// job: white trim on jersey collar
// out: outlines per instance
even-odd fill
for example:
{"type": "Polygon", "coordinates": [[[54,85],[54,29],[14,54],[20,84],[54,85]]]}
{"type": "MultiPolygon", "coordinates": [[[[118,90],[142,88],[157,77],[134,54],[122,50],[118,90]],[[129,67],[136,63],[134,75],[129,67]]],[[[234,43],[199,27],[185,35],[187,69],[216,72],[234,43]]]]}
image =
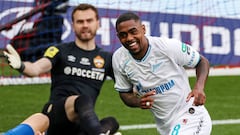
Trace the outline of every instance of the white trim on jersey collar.
{"type": "Polygon", "coordinates": [[[150,44],[149,43],[147,51],[143,58],[140,60],[134,59],[138,62],[140,62],[145,61],[149,54],[151,49],[152,48],[150,44]]]}

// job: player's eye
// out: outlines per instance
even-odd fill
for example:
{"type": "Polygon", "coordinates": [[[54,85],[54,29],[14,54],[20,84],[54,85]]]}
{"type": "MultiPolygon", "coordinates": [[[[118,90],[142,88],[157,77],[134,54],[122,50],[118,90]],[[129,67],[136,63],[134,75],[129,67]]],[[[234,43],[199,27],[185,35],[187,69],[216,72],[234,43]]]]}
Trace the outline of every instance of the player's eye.
{"type": "Polygon", "coordinates": [[[121,32],[117,34],[119,38],[126,38],[127,37],[127,33],[123,32],[121,32]]]}
{"type": "Polygon", "coordinates": [[[128,32],[131,33],[133,35],[134,35],[138,34],[138,30],[135,28],[133,29],[132,29],[128,32]]]}

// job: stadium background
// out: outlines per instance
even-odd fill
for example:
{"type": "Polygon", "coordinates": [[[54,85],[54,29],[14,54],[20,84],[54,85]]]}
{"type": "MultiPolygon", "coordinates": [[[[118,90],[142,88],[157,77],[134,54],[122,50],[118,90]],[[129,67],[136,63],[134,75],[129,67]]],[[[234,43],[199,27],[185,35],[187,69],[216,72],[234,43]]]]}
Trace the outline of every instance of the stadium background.
{"type": "MultiPolygon", "coordinates": [[[[33,61],[41,57],[45,49],[49,46],[61,42],[66,42],[74,40],[74,34],[71,28],[71,12],[74,6],[80,3],[89,3],[94,5],[98,8],[100,16],[100,28],[97,33],[96,43],[101,47],[108,51],[113,51],[121,46],[116,36],[114,27],[116,19],[122,12],[133,11],[140,15],[147,28],[147,35],[172,37],[177,38],[185,42],[190,44],[195,48],[203,55],[209,59],[212,68],[220,67],[228,70],[225,74],[240,74],[240,69],[238,68],[240,64],[240,8],[238,8],[240,1],[234,0],[214,0],[210,1],[204,0],[194,0],[188,1],[180,0],[176,1],[168,0],[116,0],[112,1],[108,0],[93,0],[89,1],[85,0],[55,0],[40,12],[20,21],[16,23],[8,24],[13,20],[21,17],[33,10],[38,8],[51,1],[49,0],[2,0],[0,8],[0,27],[11,25],[5,29],[0,29],[0,49],[3,50],[8,43],[12,43],[20,54],[23,60],[29,60],[33,61]],[[62,6],[67,3],[67,7],[59,9],[58,6],[62,6]]],[[[5,63],[1,58],[1,81],[0,85],[13,84],[6,77],[11,77],[14,75],[5,63]]],[[[43,82],[48,82],[48,79],[43,80],[43,82]]],[[[221,76],[224,73],[220,72],[221,76]]]]}
{"type": "MultiPolygon", "coordinates": [[[[117,16],[123,12],[132,11],[140,15],[147,28],[146,35],[161,36],[166,36],[172,38],[177,38],[185,42],[190,44],[202,54],[208,58],[211,64],[211,68],[210,75],[240,75],[240,35],[240,10],[237,6],[240,2],[236,0],[218,0],[208,1],[192,0],[188,1],[180,0],[166,0],[162,1],[156,0],[116,0],[112,1],[108,0],[93,0],[89,1],[85,0],[56,0],[51,4],[36,14],[32,15],[26,19],[11,24],[10,22],[25,15],[35,9],[36,9],[49,2],[49,0],[2,0],[0,7],[0,31],[0,49],[3,50],[8,43],[12,43],[20,54],[23,60],[29,60],[33,61],[41,57],[45,49],[49,46],[61,42],[66,42],[74,40],[74,34],[71,28],[71,15],[72,7],[80,3],[89,3],[94,5],[99,9],[101,26],[97,34],[96,43],[101,47],[109,51],[113,51],[121,46],[116,36],[114,27],[117,16]],[[59,10],[54,10],[57,6],[67,4],[68,6],[59,10]],[[10,25],[12,27],[5,27],[10,25]]],[[[44,75],[40,78],[28,78],[17,73],[8,68],[5,59],[0,58],[0,63],[0,85],[37,83],[47,83],[50,81],[48,76],[44,75]]],[[[194,74],[191,70],[189,75],[194,76],[194,74]]],[[[0,57],[3,53],[0,51],[0,57]]]]}
{"type": "MultiPolygon", "coordinates": [[[[207,87],[211,91],[207,91],[208,99],[207,106],[214,120],[231,120],[230,125],[218,126],[213,127],[215,135],[237,135],[240,115],[237,103],[240,101],[238,94],[239,85],[240,65],[240,1],[236,0],[214,0],[210,1],[204,0],[192,0],[188,1],[182,0],[93,0],[68,0],[69,7],[56,11],[50,11],[46,13],[47,8],[33,15],[28,18],[13,25],[7,30],[0,30],[0,50],[2,51],[8,43],[12,42],[16,44],[17,49],[20,53],[22,58],[33,61],[40,57],[47,47],[56,43],[74,40],[74,35],[71,28],[71,13],[73,6],[82,3],[89,3],[94,5],[99,9],[101,26],[97,34],[97,44],[106,50],[113,51],[120,47],[120,43],[116,37],[114,25],[118,15],[127,11],[133,11],[139,14],[147,28],[147,35],[174,37],[192,45],[202,54],[208,58],[211,64],[210,78],[207,87]],[[217,75],[222,77],[211,77],[217,75]]],[[[0,86],[0,132],[3,132],[18,123],[26,117],[34,112],[38,112],[47,99],[49,90],[49,84],[50,80],[48,74],[35,78],[28,78],[11,69],[7,64],[5,59],[0,57],[0,85],[15,85],[17,86],[0,86]],[[17,85],[19,84],[32,84],[34,83],[45,83],[42,85],[17,85]],[[34,104],[30,108],[25,104],[34,104]],[[38,93],[42,94],[40,97],[38,93]]],[[[97,109],[101,116],[111,113],[118,116],[122,124],[125,125],[153,123],[152,119],[148,112],[139,110],[135,111],[124,106],[120,101],[113,89],[109,81],[104,88],[111,90],[110,95],[106,94],[109,92],[103,92],[106,96],[101,96],[97,109]],[[113,106],[108,108],[103,111],[104,106],[113,106]],[[118,102],[114,102],[108,103],[109,100],[118,102]],[[117,109],[113,107],[118,105],[117,109]]],[[[40,7],[34,0],[2,0],[0,3],[0,24],[1,28],[13,20],[22,16],[31,11],[40,7]]],[[[142,130],[131,131],[126,134],[156,134],[155,130],[150,129],[147,133],[142,130]]],[[[189,76],[195,76],[194,71],[188,70],[189,76]]],[[[57,5],[61,5],[64,0],[59,0],[57,5]]],[[[145,130],[143,125],[140,128],[145,130]]],[[[0,52],[1,57],[3,52],[0,52]]]]}
{"type": "MultiPolygon", "coordinates": [[[[180,0],[176,1],[142,0],[122,0],[117,1],[101,0],[102,1],[94,0],[89,1],[79,0],[69,0],[68,3],[70,7],[65,11],[60,14],[64,19],[63,31],[61,39],[64,42],[70,41],[74,39],[74,35],[71,28],[71,15],[72,7],[82,2],[86,2],[95,5],[99,10],[101,26],[97,35],[97,44],[109,51],[114,51],[120,46],[119,42],[115,35],[115,30],[114,25],[117,17],[120,14],[127,11],[133,11],[139,14],[147,28],[147,35],[164,36],[177,38],[193,46],[209,59],[212,66],[223,65],[239,65],[240,51],[240,43],[239,39],[240,29],[240,24],[239,20],[240,16],[240,12],[238,7],[236,7],[240,2],[236,0],[232,0],[228,1],[224,0],[203,1],[195,0],[188,1],[180,0]]],[[[36,7],[35,1],[33,0],[2,0],[0,8],[1,13],[0,15],[1,25],[5,24],[11,20],[20,16],[32,9],[36,7]]],[[[7,31],[1,31],[0,39],[0,48],[4,48],[11,38],[18,34],[19,30],[32,28],[32,22],[37,23],[43,23],[38,20],[46,18],[34,16],[36,18],[33,17],[25,22],[22,21],[13,26],[13,28],[7,31]]],[[[46,20],[50,23],[48,27],[41,27],[42,32],[36,34],[43,35],[46,29],[48,29],[56,25],[57,21],[51,23],[51,17],[56,19],[57,12],[48,16],[46,20]]],[[[54,0],[63,2],[68,0],[54,0]]],[[[56,29],[49,29],[53,31],[56,32],[56,29]]],[[[36,0],[37,1],[45,1],[43,0],[36,0]]],[[[50,10],[46,8],[44,10],[50,10]]]]}

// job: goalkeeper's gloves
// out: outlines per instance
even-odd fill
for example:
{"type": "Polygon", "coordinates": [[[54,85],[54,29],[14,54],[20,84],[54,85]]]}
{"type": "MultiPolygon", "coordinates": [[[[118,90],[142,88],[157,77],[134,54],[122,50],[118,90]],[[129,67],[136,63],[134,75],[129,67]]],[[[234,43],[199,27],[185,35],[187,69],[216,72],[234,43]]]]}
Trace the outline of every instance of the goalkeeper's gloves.
{"type": "Polygon", "coordinates": [[[6,48],[8,52],[4,51],[3,54],[4,52],[4,56],[8,58],[9,65],[13,68],[19,71],[19,72],[23,72],[23,71],[25,68],[25,66],[23,62],[22,62],[20,57],[16,50],[11,46],[13,45],[8,44],[6,47],[6,48]]]}

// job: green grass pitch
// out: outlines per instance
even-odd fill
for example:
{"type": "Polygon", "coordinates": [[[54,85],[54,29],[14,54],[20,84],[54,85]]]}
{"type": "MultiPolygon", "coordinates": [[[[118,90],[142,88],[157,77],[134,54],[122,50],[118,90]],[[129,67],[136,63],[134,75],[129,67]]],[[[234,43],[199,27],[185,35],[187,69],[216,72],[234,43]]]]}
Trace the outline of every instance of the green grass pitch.
{"type": "MultiPolygon", "coordinates": [[[[40,112],[43,105],[48,100],[50,85],[48,84],[41,84],[39,85],[26,85],[4,86],[0,86],[0,132],[4,132],[20,123],[23,120],[30,115],[36,112],[40,112]]],[[[220,76],[218,77],[209,77],[205,91],[207,96],[206,106],[211,116],[212,120],[239,119],[240,119],[240,96],[239,92],[240,84],[240,76],[220,76]]],[[[100,118],[107,116],[113,116],[117,118],[121,125],[148,124],[153,124],[154,120],[151,114],[148,110],[142,110],[138,108],[132,108],[126,107],[120,99],[118,93],[113,89],[113,80],[107,80],[104,84],[103,88],[97,102],[96,111],[100,118]]],[[[215,125],[213,126],[212,135],[239,135],[239,131],[240,123],[238,124],[231,124],[215,125]]],[[[121,131],[123,135],[156,135],[158,134],[155,128],[151,128],[147,129],[139,129],[123,130],[121,131]]],[[[190,82],[192,86],[195,80],[194,78],[190,78],[190,82]]]]}

